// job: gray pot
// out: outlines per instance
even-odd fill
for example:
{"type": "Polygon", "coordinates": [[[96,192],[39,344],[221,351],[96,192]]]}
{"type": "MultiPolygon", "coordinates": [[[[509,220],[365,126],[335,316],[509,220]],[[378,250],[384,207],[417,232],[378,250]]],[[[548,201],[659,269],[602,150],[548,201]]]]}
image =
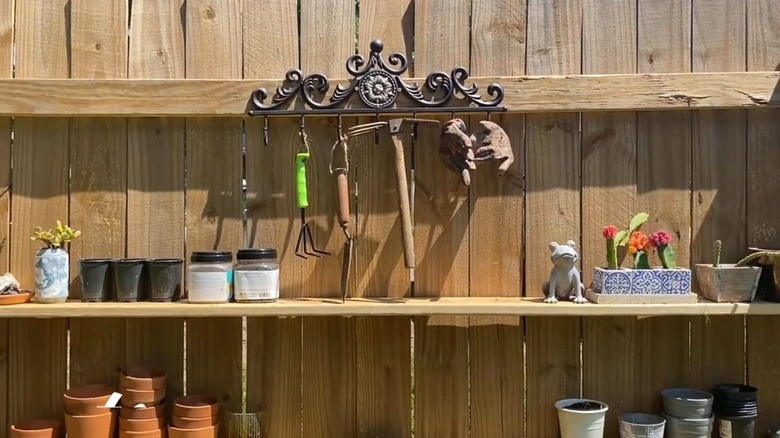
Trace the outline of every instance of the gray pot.
{"type": "Polygon", "coordinates": [[[671,388],[662,391],[662,400],[664,413],[670,416],[682,419],[709,419],[712,413],[713,395],[707,392],[688,388],[671,388]]]}
{"type": "Polygon", "coordinates": [[[656,415],[641,413],[628,413],[619,416],[619,426],[620,438],[663,438],[665,429],[666,420],[662,417],[656,415]]]}
{"type": "Polygon", "coordinates": [[[674,417],[664,414],[666,421],[666,433],[669,438],[710,438],[712,434],[714,421],[714,416],[702,419],[684,419],[674,417]]]}

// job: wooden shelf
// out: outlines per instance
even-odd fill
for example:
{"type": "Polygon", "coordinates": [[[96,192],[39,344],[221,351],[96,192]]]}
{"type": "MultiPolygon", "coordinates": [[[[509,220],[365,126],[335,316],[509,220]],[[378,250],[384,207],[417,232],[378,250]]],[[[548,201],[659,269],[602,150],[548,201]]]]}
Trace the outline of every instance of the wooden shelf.
{"type": "MultiPolygon", "coordinates": [[[[543,76],[479,77],[469,78],[468,83],[476,83],[483,94],[491,82],[499,82],[505,90],[503,104],[509,112],[526,113],[559,112],[674,110],[696,109],[759,108],[780,107],[779,90],[780,72],[686,73],[543,76]]],[[[197,79],[165,80],[132,79],[0,79],[0,116],[50,116],[55,117],[104,116],[127,117],[162,116],[244,116],[252,91],[262,87],[271,93],[283,82],[278,79],[256,80],[201,80],[197,79]]],[[[345,79],[333,79],[330,88],[331,94],[339,83],[346,83],[345,79]]],[[[356,94],[347,109],[359,101],[356,94]]],[[[425,79],[409,79],[408,82],[422,83],[425,79]]],[[[291,107],[301,103],[292,100],[291,107]]]]}
{"type": "Polygon", "coordinates": [[[632,305],[576,304],[569,302],[550,304],[543,303],[540,298],[449,298],[374,299],[349,299],[343,304],[340,299],[282,299],[273,303],[190,304],[185,302],[163,303],[142,302],[138,303],[94,303],[70,302],[59,304],[41,304],[31,303],[7,306],[0,306],[0,318],[34,318],[145,317],[242,317],[345,316],[400,316],[453,315],[475,316],[482,315],[509,316],[650,316],[699,315],[780,315],[780,303],[760,302],[738,304],[701,301],[695,304],[654,304],[632,305]]]}

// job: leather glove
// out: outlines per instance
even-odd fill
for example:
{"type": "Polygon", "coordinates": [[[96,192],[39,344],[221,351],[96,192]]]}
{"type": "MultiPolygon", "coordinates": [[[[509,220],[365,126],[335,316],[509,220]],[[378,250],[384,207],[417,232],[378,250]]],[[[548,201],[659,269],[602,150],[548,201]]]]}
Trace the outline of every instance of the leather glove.
{"type": "Polygon", "coordinates": [[[475,156],[472,147],[472,138],[467,133],[467,128],[465,123],[461,119],[455,118],[444,123],[442,127],[439,148],[439,156],[441,160],[449,170],[459,175],[464,185],[470,185],[470,170],[476,170],[476,165],[473,161],[475,156]]]}
{"type": "Polygon", "coordinates": [[[503,176],[505,172],[509,169],[514,160],[511,144],[507,134],[499,125],[490,121],[484,120],[479,122],[479,126],[480,130],[471,135],[471,144],[475,148],[473,161],[480,164],[491,160],[497,160],[502,161],[498,168],[499,176],[503,176]]]}

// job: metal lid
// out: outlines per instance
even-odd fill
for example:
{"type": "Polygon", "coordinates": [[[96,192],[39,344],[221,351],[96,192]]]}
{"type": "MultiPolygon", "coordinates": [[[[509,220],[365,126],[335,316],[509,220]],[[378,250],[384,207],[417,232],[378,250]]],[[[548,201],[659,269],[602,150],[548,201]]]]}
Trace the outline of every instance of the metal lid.
{"type": "Polygon", "coordinates": [[[276,259],[278,255],[276,248],[246,248],[244,249],[239,249],[236,256],[238,260],[248,260],[271,259],[276,259]]]}
{"type": "Polygon", "coordinates": [[[209,263],[232,262],[233,256],[232,252],[228,251],[193,251],[191,255],[190,261],[196,263],[209,263]]]}

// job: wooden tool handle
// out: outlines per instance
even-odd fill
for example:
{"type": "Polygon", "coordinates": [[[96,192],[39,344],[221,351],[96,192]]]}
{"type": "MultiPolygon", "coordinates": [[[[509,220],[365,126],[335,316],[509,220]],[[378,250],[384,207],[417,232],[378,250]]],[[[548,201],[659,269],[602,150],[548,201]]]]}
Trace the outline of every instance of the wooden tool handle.
{"type": "Polygon", "coordinates": [[[336,178],[338,197],[338,217],[339,223],[342,228],[347,227],[350,221],[349,196],[349,189],[347,175],[345,169],[339,169],[335,171],[336,173],[336,178]]]}
{"type": "Polygon", "coordinates": [[[407,182],[405,161],[402,140],[396,136],[392,136],[395,149],[396,167],[396,178],[398,197],[400,220],[401,218],[402,237],[405,267],[410,269],[415,267],[415,259],[413,233],[411,220],[410,203],[407,182]]]}

